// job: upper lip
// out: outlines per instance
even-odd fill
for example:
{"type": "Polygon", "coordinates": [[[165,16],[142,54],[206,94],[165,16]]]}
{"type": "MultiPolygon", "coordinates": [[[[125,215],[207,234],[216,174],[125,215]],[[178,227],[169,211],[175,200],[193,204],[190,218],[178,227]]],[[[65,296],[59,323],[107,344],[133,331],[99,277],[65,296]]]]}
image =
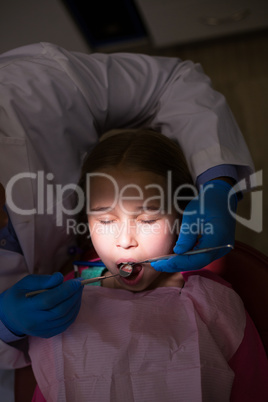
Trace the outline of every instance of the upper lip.
{"type": "Polygon", "coordinates": [[[115,262],[117,263],[115,264],[119,265],[123,263],[131,262],[135,263],[139,261],[132,258],[121,258],[115,262]]]}

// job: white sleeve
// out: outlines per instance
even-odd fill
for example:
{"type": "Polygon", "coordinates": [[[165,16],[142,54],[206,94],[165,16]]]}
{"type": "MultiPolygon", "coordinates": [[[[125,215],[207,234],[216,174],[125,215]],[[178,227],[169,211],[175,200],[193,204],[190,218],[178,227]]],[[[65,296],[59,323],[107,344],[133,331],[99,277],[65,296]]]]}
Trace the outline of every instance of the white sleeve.
{"type": "Polygon", "coordinates": [[[251,173],[253,169],[253,164],[243,137],[223,96],[212,89],[210,79],[204,74],[200,65],[174,58],[158,57],[143,55],[119,53],[115,54],[85,54],[70,52],[51,44],[43,43],[20,48],[2,55],[2,72],[9,80],[9,86],[15,88],[10,98],[14,107],[7,116],[12,118],[14,128],[23,125],[24,135],[31,136],[34,129],[39,135],[39,141],[44,141],[44,145],[52,156],[60,148],[67,156],[57,163],[69,160],[68,168],[72,170],[71,161],[75,156],[69,157],[68,142],[70,154],[78,153],[93,145],[104,131],[115,128],[147,126],[161,131],[169,137],[178,141],[182,148],[194,179],[209,168],[223,164],[237,165],[239,179],[251,173]]]}
{"type": "MultiPolygon", "coordinates": [[[[209,79],[202,71],[201,67],[189,61],[183,62],[178,59],[130,54],[92,54],[88,55],[69,52],[51,44],[43,43],[23,47],[0,55],[0,182],[5,186],[12,177],[21,172],[33,172],[42,171],[46,174],[53,174],[53,184],[77,183],[84,154],[97,142],[100,135],[107,130],[122,127],[136,127],[145,126],[160,130],[169,137],[179,142],[184,152],[193,178],[212,167],[223,164],[238,165],[238,179],[252,173],[253,165],[247,147],[223,96],[213,90],[209,79]]],[[[34,249],[36,260],[32,259],[23,272],[24,275],[43,263],[45,268],[40,273],[48,273],[46,261],[54,261],[60,245],[64,248],[66,243],[65,232],[55,226],[53,216],[47,215],[45,224],[41,216],[36,216],[35,228],[47,228],[34,231],[34,249]],[[42,255],[42,261],[37,258],[42,255]]],[[[25,209],[31,209],[38,204],[36,181],[31,180],[29,188],[33,193],[23,191],[18,194],[20,201],[25,209]]],[[[15,367],[19,352],[0,341],[1,362],[5,360],[8,366],[15,367]]],[[[13,258],[2,270],[2,282],[6,285],[9,275],[13,282],[20,279],[16,262],[13,258]]],[[[26,223],[21,222],[21,238],[30,242],[29,233],[24,227],[26,223]]]]}
{"type": "Polygon", "coordinates": [[[109,55],[99,54],[87,55],[77,54],[67,55],[66,60],[59,61],[62,66],[81,90],[92,112],[96,126],[101,132],[118,127],[135,127],[143,125],[159,130],[169,137],[178,141],[182,147],[192,175],[194,179],[203,172],[215,166],[224,164],[237,165],[238,179],[245,177],[254,170],[253,162],[245,142],[237,124],[223,96],[212,88],[210,79],[204,74],[201,66],[190,61],[182,61],[176,58],[154,57],[143,55],[118,53],[109,55]]]}
{"type": "Polygon", "coordinates": [[[15,347],[9,345],[0,340],[0,370],[3,369],[12,369],[24,367],[29,365],[30,364],[30,360],[26,357],[27,355],[27,350],[24,354],[21,350],[15,348],[15,347]]]}

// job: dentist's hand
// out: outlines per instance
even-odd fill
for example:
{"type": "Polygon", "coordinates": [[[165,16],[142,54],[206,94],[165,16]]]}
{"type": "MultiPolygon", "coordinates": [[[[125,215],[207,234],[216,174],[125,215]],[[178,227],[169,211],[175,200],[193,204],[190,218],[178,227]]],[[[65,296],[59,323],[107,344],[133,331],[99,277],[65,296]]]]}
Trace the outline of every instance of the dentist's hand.
{"type": "Polygon", "coordinates": [[[229,212],[229,207],[235,214],[237,206],[237,198],[235,193],[230,196],[229,193],[233,187],[225,181],[216,179],[205,183],[199,194],[199,195],[189,202],[184,212],[178,240],[174,248],[174,252],[179,255],[168,260],[151,263],[155,270],[167,272],[190,271],[199,269],[211,263],[212,261],[221,257],[231,250],[227,248],[213,251],[212,252],[187,256],[180,255],[194,248],[195,249],[219,246],[229,244],[234,245],[235,235],[235,220],[229,212]]]}
{"type": "Polygon", "coordinates": [[[63,283],[63,275],[59,272],[52,275],[28,275],[10,288],[0,294],[0,319],[7,328],[17,336],[30,335],[45,338],[49,338],[62,332],[75,320],[80,308],[82,291],[83,287],[79,280],[70,280],[63,283]],[[49,290],[32,297],[25,297],[26,293],[36,290],[49,288],[49,290]]]}

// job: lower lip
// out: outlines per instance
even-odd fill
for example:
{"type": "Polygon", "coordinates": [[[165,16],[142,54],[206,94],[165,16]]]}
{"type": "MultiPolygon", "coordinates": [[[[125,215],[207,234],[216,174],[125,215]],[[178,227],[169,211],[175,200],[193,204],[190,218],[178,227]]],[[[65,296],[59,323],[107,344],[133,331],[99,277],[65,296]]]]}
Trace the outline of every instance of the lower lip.
{"type": "Polygon", "coordinates": [[[138,284],[141,280],[143,276],[144,272],[144,268],[142,266],[142,268],[136,277],[132,279],[127,277],[120,277],[121,281],[125,284],[129,286],[134,286],[138,284]]]}

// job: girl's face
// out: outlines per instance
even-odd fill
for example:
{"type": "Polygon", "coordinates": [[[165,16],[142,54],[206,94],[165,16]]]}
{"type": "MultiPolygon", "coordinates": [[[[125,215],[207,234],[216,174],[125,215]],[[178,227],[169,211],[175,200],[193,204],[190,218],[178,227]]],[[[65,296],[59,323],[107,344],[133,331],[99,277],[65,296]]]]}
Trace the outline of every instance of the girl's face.
{"type": "MultiPolygon", "coordinates": [[[[91,237],[95,250],[111,274],[119,274],[119,264],[130,261],[134,262],[171,253],[176,241],[177,235],[175,222],[177,215],[172,208],[168,214],[167,209],[167,201],[164,196],[166,183],[165,178],[151,172],[126,172],[114,169],[108,173],[104,171],[90,176],[89,193],[88,220],[91,237]]],[[[154,270],[149,263],[135,266],[131,275],[125,278],[119,276],[111,279],[114,287],[137,291],[141,291],[151,287],[156,287],[160,281],[161,273],[154,270]]]]}

